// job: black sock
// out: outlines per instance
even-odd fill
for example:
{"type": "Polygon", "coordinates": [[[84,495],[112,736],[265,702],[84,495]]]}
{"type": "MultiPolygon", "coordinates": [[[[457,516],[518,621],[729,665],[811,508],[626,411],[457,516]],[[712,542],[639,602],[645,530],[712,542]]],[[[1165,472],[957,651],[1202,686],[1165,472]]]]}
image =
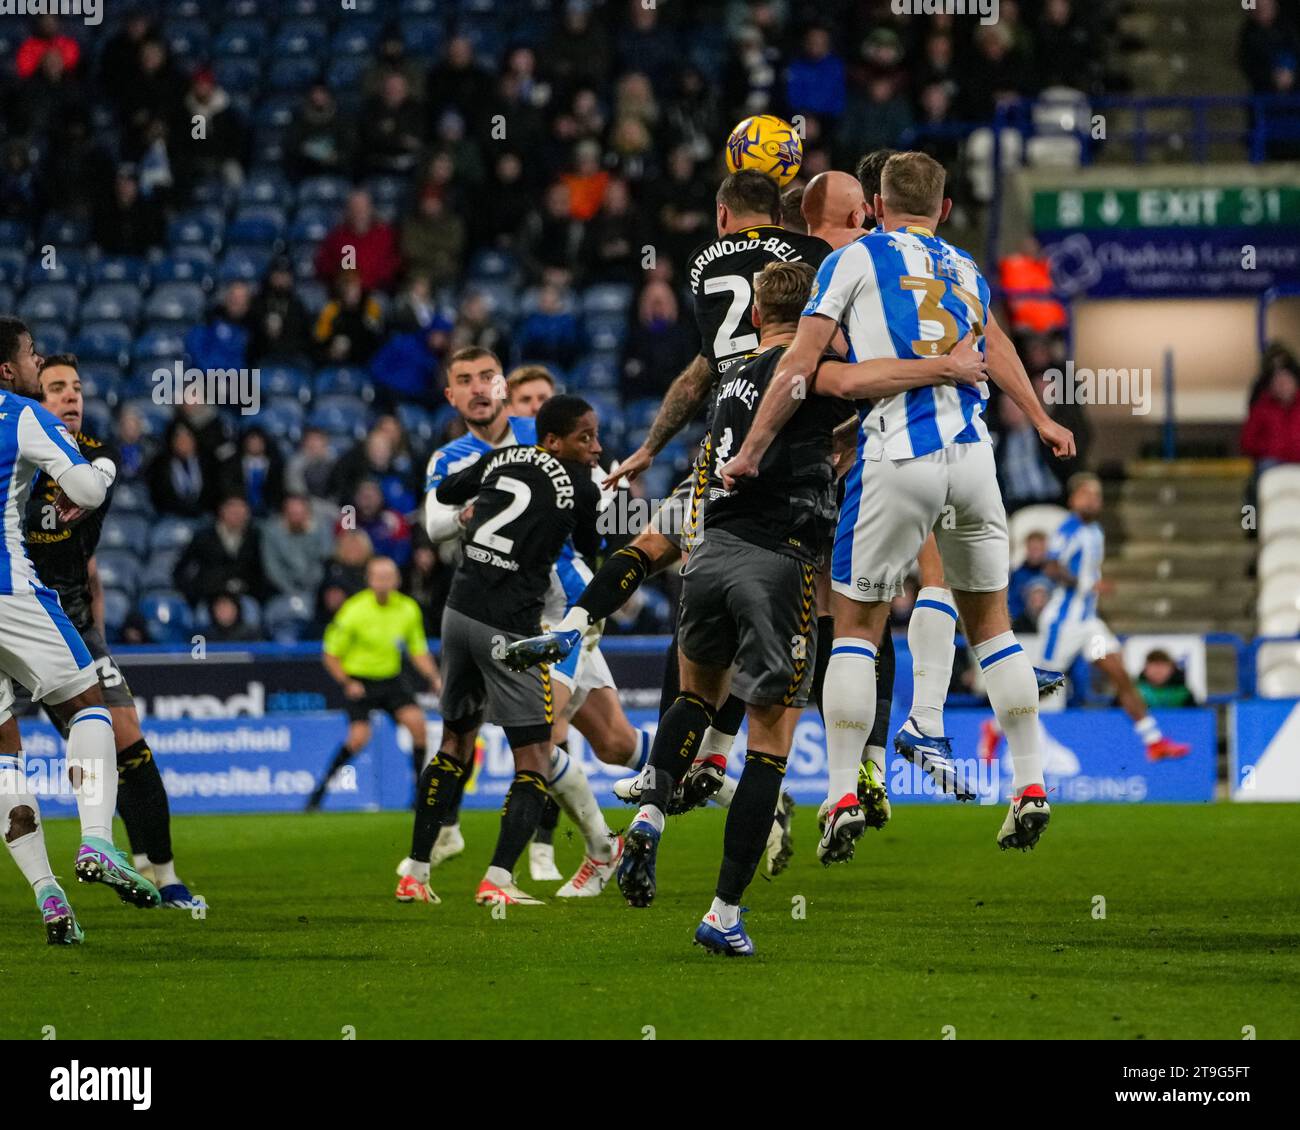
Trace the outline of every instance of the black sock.
{"type": "Polygon", "coordinates": [[[427,747],[423,745],[413,746],[412,753],[412,760],[415,776],[417,780],[417,785],[422,772],[425,759],[427,752],[427,747]]]}
{"type": "Polygon", "coordinates": [[[535,843],[548,845],[553,844],[555,831],[560,817],[560,808],[553,798],[548,795],[534,838],[535,843]]]}
{"type": "Polygon", "coordinates": [[[169,803],[163,782],[152,752],[145,739],[141,739],[125,749],[117,753],[119,783],[118,809],[125,825],[133,854],[146,854],[152,863],[161,864],[172,860],[169,803]]]}
{"type": "Polygon", "coordinates": [[[355,751],[350,750],[345,743],[339,747],[329,768],[313,790],[308,803],[310,807],[318,806],[324,798],[329,782],[337,771],[346,765],[355,755],[355,751]]]}
{"type": "Polygon", "coordinates": [[[669,799],[693,762],[706,730],[711,723],[714,710],[700,698],[689,693],[682,693],[661,719],[656,733],[649,761],[649,786],[643,791],[643,803],[667,811],[669,799]]]}
{"type": "Polygon", "coordinates": [[[892,635],[887,626],[877,651],[876,668],[876,718],[866,744],[888,749],[888,743],[895,675],[895,653],[892,635]]]}
{"type": "Polygon", "coordinates": [[[767,843],[786,768],[786,760],[751,750],[746,753],[745,765],[727,814],[724,836],[724,850],[716,894],[721,901],[730,905],[738,905],[753,876],[767,843]]]}
{"type": "Polygon", "coordinates": [[[628,544],[609,556],[575,603],[587,612],[592,622],[603,620],[623,606],[644,581],[651,563],[647,555],[637,547],[628,544]]]}
{"type": "Polygon", "coordinates": [[[465,789],[472,774],[472,765],[466,765],[462,776],[457,779],[454,783],[443,821],[444,825],[456,824],[459,820],[459,813],[465,789]]]}
{"type": "Polygon", "coordinates": [[[491,865],[513,873],[515,864],[528,842],[535,832],[549,797],[544,775],[530,771],[518,771],[507,794],[502,813],[500,832],[491,865]]]}
{"type": "Polygon", "coordinates": [[[676,633],[674,632],[667,651],[661,685],[661,696],[659,706],[659,718],[661,722],[680,694],[679,668],[679,658],[676,633]]]}
{"type": "Polygon", "coordinates": [[[817,627],[817,644],[814,667],[812,694],[824,724],[823,691],[825,678],[829,663],[834,640],[834,616],[825,615],[818,618],[817,627]]]}
{"type": "Polygon", "coordinates": [[[738,733],[746,715],[746,704],[733,694],[729,696],[717,710],[711,724],[713,728],[724,734],[734,736],[738,733]]]}
{"type": "Polygon", "coordinates": [[[440,751],[424,768],[417,783],[414,825],[410,858],[419,862],[428,862],[431,850],[454,799],[458,801],[465,779],[469,776],[468,767],[460,764],[447,754],[440,751]]]}

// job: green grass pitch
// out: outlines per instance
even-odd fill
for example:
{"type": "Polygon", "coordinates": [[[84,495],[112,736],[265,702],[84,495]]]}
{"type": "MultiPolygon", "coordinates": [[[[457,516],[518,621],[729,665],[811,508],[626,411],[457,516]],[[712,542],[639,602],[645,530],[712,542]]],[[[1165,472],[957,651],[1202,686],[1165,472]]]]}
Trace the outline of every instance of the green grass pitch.
{"type": "MultiPolygon", "coordinates": [[[[344,1038],[578,1037],[616,1039],[822,1037],[956,1038],[1239,1038],[1247,1025],[1262,1039],[1300,1037],[1292,989],[1300,980],[1300,880],[1295,863],[1295,806],[1209,806],[1060,806],[1038,851],[1001,854],[993,843],[1001,808],[901,807],[884,833],[867,832],[854,862],[828,870],[814,862],[815,816],[808,805],[796,812],[796,859],[776,882],[756,880],[747,898],[758,955],[748,961],[708,956],[690,941],[712,894],[725,815],[714,809],[670,821],[660,859],[658,900],[648,911],[628,908],[613,887],[598,899],[511,910],[502,921],[471,900],[496,835],[495,813],[466,813],[467,853],[433,872],[442,906],[396,904],[394,866],[407,848],[410,821],[402,814],[177,818],[174,830],[182,876],[212,903],[207,918],[125,907],[106,889],[69,886],[88,937],[84,948],[47,948],[32,899],[10,862],[0,863],[0,1033],[39,1040],[50,1025],[58,1038],[344,1038]]],[[[53,857],[69,875],[78,829],[68,820],[46,825],[53,857]]],[[[557,843],[562,871],[577,865],[580,853],[564,822],[557,843]]],[[[521,883],[527,890],[549,895],[557,885],[521,883]]]]}

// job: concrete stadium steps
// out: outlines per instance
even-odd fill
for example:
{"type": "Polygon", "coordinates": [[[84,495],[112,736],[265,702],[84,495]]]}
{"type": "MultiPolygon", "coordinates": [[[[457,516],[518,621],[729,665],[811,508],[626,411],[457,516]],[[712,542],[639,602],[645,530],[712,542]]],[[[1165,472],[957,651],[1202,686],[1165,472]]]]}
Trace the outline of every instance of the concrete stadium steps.
{"type": "Polygon", "coordinates": [[[1258,550],[1242,526],[1242,500],[1251,464],[1240,459],[1185,461],[1137,461],[1127,467],[1128,478],[1117,489],[1111,488],[1103,523],[1107,534],[1108,556],[1104,571],[1117,590],[1100,601],[1102,613],[1118,632],[1253,632],[1256,586],[1250,574],[1258,550]]]}
{"type": "Polygon", "coordinates": [[[1141,0],[1141,4],[1128,4],[1117,20],[1117,38],[1134,46],[1122,57],[1121,67],[1131,79],[1135,95],[1238,93],[1245,89],[1244,79],[1236,67],[1235,46],[1244,15],[1241,4],[1225,4],[1212,0],[1141,0]],[[1206,43],[1219,44],[1220,50],[1204,51],[1206,43]]]}

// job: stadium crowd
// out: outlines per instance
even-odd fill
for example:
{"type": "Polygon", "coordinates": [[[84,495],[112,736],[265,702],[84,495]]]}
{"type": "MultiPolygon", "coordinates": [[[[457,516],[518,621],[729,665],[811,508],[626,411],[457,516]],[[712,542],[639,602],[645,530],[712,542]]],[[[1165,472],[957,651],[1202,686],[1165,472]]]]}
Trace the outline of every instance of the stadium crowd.
{"type": "MultiPolygon", "coordinates": [[[[682,263],[712,233],[722,138],[739,118],[762,111],[803,118],[806,178],[879,146],[922,147],[949,165],[953,195],[963,198],[960,141],[1002,101],[1034,94],[1063,76],[1089,93],[1112,86],[1103,49],[1112,5],[1071,0],[1001,0],[999,20],[896,17],[887,1],[819,4],[812,24],[785,0],[693,4],[524,0],[357,0],[354,12],[311,0],[285,0],[273,15],[251,0],[115,5],[99,29],[48,17],[1,27],[0,307],[27,320],[43,353],[76,352],[88,400],[87,429],[116,439],[124,467],[100,552],[110,639],[183,638],[196,623],[213,639],[298,638],[317,633],[343,598],[361,587],[370,554],[393,556],[436,633],[450,569],[423,535],[417,513],[428,452],[458,433],[442,394],[441,369],[449,352],[472,343],[495,349],[505,366],[540,363],[599,408],[606,451],[615,456],[638,445],[667,385],[698,347],[682,263]],[[200,369],[260,369],[260,411],[156,403],[153,372],[180,363],[200,369]]],[[[1028,422],[1005,400],[991,407],[1008,507],[1061,499],[1061,482],[1078,466],[1049,466],[1028,422]]],[[[695,436],[679,437],[637,489],[660,498],[689,463],[695,436]]],[[[1037,377],[1060,360],[1055,326],[1019,324],[1027,367],[1037,377]]],[[[670,622],[668,598],[653,587],[617,630],[658,631],[670,622]]],[[[1085,461],[1087,429],[1079,414],[1067,419],[1085,461]]]]}

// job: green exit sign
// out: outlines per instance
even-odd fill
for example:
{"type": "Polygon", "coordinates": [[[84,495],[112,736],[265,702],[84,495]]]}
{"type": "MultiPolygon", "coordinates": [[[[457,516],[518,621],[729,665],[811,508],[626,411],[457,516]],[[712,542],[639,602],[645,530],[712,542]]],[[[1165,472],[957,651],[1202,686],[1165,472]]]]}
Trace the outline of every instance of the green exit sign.
{"type": "Polygon", "coordinates": [[[1269,226],[1300,226],[1300,188],[1286,187],[1161,187],[1138,189],[1074,189],[1034,192],[1033,213],[1035,230],[1088,229],[1164,229],[1269,226]]]}

